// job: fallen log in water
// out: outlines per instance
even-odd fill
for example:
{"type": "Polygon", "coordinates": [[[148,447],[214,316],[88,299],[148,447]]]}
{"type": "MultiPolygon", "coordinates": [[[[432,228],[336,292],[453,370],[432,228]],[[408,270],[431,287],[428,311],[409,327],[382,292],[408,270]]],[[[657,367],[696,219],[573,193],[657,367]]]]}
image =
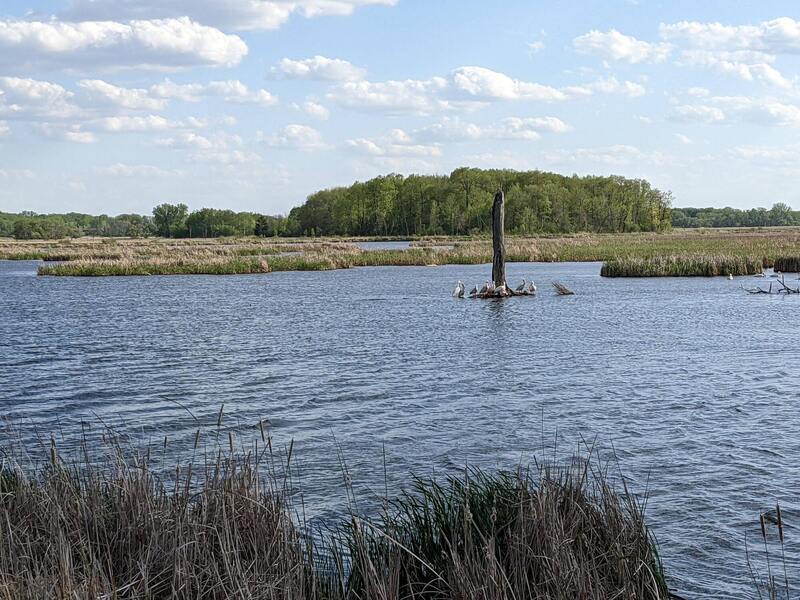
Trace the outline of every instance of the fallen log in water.
{"type": "Polygon", "coordinates": [[[557,295],[564,296],[568,296],[575,295],[575,293],[562,284],[557,282],[553,282],[552,284],[556,291],[557,295]]]}
{"type": "Polygon", "coordinates": [[[742,289],[749,294],[763,294],[767,295],[778,294],[784,294],[788,295],[795,294],[800,294],[800,288],[793,288],[786,285],[784,277],[782,276],[775,282],[780,286],[777,290],[773,291],[773,282],[770,282],[768,289],[764,289],[759,286],[752,288],[744,288],[742,285],[742,289]]]}

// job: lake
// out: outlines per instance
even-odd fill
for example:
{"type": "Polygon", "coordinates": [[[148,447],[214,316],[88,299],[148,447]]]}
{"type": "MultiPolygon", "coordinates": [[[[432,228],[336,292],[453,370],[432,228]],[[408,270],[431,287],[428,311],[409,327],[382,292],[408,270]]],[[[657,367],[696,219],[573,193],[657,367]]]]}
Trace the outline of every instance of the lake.
{"type": "Polygon", "coordinates": [[[535,277],[540,296],[499,301],[457,300],[449,297],[458,278],[470,287],[487,279],[490,266],[399,267],[266,275],[80,279],[35,277],[37,262],[0,262],[0,413],[9,416],[21,440],[55,431],[77,440],[83,422],[105,421],[141,441],[167,436],[177,450],[190,447],[198,424],[212,426],[223,401],[227,424],[241,436],[254,436],[259,419],[269,419],[275,441],[286,446],[292,439],[308,513],[321,520],[340,513],[347,499],[335,443],[339,444],[354,483],[368,506],[372,495],[407,485],[411,474],[442,473],[468,465],[508,469],[553,449],[568,455],[585,439],[607,453],[613,447],[633,490],[650,492],[646,515],[659,541],[672,587],[689,598],[752,597],[745,559],[744,534],[758,548],[758,514],[780,501],[786,515],[790,569],[800,572],[800,503],[799,331],[800,297],[748,296],[739,286],[765,283],[755,279],[601,279],[599,264],[509,264],[509,282],[535,277]],[[549,282],[561,281],[578,293],[573,297],[555,297],[549,282]]]}

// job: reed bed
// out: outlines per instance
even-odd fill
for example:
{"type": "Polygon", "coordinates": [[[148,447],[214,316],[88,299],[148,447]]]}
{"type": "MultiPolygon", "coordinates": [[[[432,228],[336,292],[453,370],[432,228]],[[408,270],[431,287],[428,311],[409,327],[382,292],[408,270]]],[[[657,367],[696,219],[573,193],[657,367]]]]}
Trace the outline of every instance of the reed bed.
{"type": "Polygon", "coordinates": [[[382,515],[373,519],[352,513],[339,524],[310,535],[291,504],[285,471],[282,476],[268,438],[245,451],[214,449],[171,471],[158,467],[157,450],[130,453],[115,441],[102,459],[96,459],[97,448],[83,445],[79,462],[63,460],[53,443],[49,459],[36,467],[21,468],[17,461],[5,459],[0,476],[0,598],[206,599],[393,600],[508,600],[521,598],[658,599],[670,597],[655,545],[644,521],[641,505],[624,489],[620,494],[609,485],[603,468],[592,468],[593,460],[576,461],[572,466],[493,474],[471,470],[444,480],[416,479],[412,490],[387,503],[382,515]]]}
{"type": "Polygon", "coordinates": [[[763,263],[762,259],[733,256],[699,256],[663,256],[646,259],[634,258],[624,258],[611,260],[604,263],[601,269],[601,277],[705,277],[735,275],[733,276],[754,275],[763,272],[763,263]]]}
{"type": "Polygon", "coordinates": [[[786,273],[800,273],[800,256],[794,255],[796,256],[782,256],[775,260],[774,267],[775,271],[786,273]]]}
{"type": "MultiPolygon", "coordinates": [[[[486,264],[492,261],[491,239],[436,238],[417,240],[412,248],[404,250],[362,250],[352,240],[231,238],[179,240],[155,239],[110,239],[82,238],[57,242],[0,242],[0,258],[57,261],[64,264],[43,266],[39,273],[46,275],[239,274],[295,270],[325,270],[367,266],[415,266],[457,264],[486,264]]],[[[691,264],[673,268],[676,274],[708,275],[720,259],[730,261],[760,262],[765,267],[771,267],[781,258],[787,272],[800,267],[790,262],[800,246],[800,228],[677,231],[668,233],[604,234],[579,234],[530,238],[508,237],[506,241],[507,261],[512,262],[622,261],[632,265],[637,261],[644,265],[666,261],[691,264]],[[707,266],[694,265],[699,256],[712,262],[707,266]]],[[[720,274],[751,272],[734,264],[728,271],[723,263],[720,274]]],[[[639,267],[644,272],[659,272],[665,269],[639,267]]]]}

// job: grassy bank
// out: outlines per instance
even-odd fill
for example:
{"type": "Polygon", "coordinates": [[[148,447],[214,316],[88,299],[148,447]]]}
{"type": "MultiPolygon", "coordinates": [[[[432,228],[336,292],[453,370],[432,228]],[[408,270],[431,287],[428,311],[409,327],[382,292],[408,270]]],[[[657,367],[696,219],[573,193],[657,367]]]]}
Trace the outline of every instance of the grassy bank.
{"type": "Polygon", "coordinates": [[[421,600],[538,598],[659,599],[668,597],[663,571],[639,503],[627,494],[618,494],[588,460],[574,463],[574,467],[494,474],[471,471],[443,480],[417,480],[412,491],[386,503],[383,514],[375,518],[354,514],[311,538],[302,533],[284,478],[278,474],[268,443],[241,455],[216,450],[188,464],[180,463],[169,476],[152,468],[163,463],[152,454],[125,453],[116,444],[105,460],[68,463],[52,447],[50,461],[35,470],[6,461],[0,473],[0,598],[222,598],[336,600],[417,598],[421,600]]]}
{"type": "Polygon", "coordinates": [[[774,266],[775,270],[785,273],[796,273],[800,272],[800,256],[783,256],[776,259],[774,266]]]}
{"type": "MultiPolygon", "coordinates": [[[[0,259],[37,259],[63,262],[57,265],[45,265],[40,270],[41,275],[66,275],[89,276],[167,274],[234,274],[300,270],[326,270],[365,266],[415,266],[457,264],[485,264],[491,262],[491,239],[433,238],[415,241],[411,250],[361,250],[354,240],[317,239],[287,240],[282,239],[226,238],[204,240],[136,239],[106,239],[82,238],[57,242],[0,242],[0,259]]],[[[718,262],[723,261],[718,274],[750,272],[750,263],[760,262],[764,266],[772,266],[779,257],[795,257],[800,243],[800,228],[766,229],[702,230],[683,230],[660,234],[580,234],[565,236],[527,238],[509,237],[506,244],[508,262],[622,261],[626,265],[672,262],[684,264],[676,272],[703,275],[713,272],[718,262]],[[700,267],[698,263],[710,257],[710,264],[700,267]],[[746,261],[743,268],[738,261],[746,261]]]]}
{"type": "Polygon", "coordinates": [[[731,256],[715,256],[695,255],[693,256],[662,256],[644,259],[640,258],[621,258],[608,261],[603,264],[601,271],[601,276],[606,277],[690,277],[733,276],[754,275],[763,272],[763,259],[731,256]]]}

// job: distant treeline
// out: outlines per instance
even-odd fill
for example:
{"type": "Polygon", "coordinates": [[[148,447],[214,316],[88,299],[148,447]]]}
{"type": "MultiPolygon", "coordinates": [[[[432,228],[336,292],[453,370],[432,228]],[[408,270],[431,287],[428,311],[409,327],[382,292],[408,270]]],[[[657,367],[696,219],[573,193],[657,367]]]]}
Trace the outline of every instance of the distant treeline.
{"type": "Polygon", "coordinates": [[[461,168],[446,176],[389,175],[343,187],[325,190],[311,195],[305,204],[292,210],[287,225],[295,234],[312,235],[382,236],[455,235],[488,233],[491,226],[491,206],[496,189],[501,188],[506,191],[506,227],[509,232],[526,234],[588,231],[599,232],[658,231],[670,228],[671,196],[652,187],[647,181],[627,179],[619,176],[601,177],[570,177],[539,171],[486,170],[461,168]]]}
{"type": "Polygon", "coordinates": [[[728,207],[722,208],[676,208],[672,210],[672,226],[678,228],[719,227],[763,227],[800,225],[800,211],[794,211],[787,205],[783,203],[775,203],[769,211],[765,208],[755,208],[747,210],[736,209],[728,207]]]}
{"type": "Polygon", "coordinates": [[[662,231],[670,228],[775,226],[800,225],[800,213],[781,203],[774,204],[772,209],[694,208],[671,208],[671,194],[654,188],[647,181],[616,176],[566,176],[539,171],[488,170],[461,168],[447,176],[389,175],[343,187],[328,189],[311,194],[303,205],[293,209],[288,217],[205,208],[191,212],[185,204],[161,204],[148,216],[132,214],[95,216],[77,213],[43,215],[27,212],[18,214],[0,213],[0,236],[21,239],[54,239],[79,236],[128,237],[318,236],[402,236],[483,234],[490,232],[491,204],[497,188],[506,190],[506,227],[509,232],[520,234],[590,232],[615,232],[662,231]]]}

